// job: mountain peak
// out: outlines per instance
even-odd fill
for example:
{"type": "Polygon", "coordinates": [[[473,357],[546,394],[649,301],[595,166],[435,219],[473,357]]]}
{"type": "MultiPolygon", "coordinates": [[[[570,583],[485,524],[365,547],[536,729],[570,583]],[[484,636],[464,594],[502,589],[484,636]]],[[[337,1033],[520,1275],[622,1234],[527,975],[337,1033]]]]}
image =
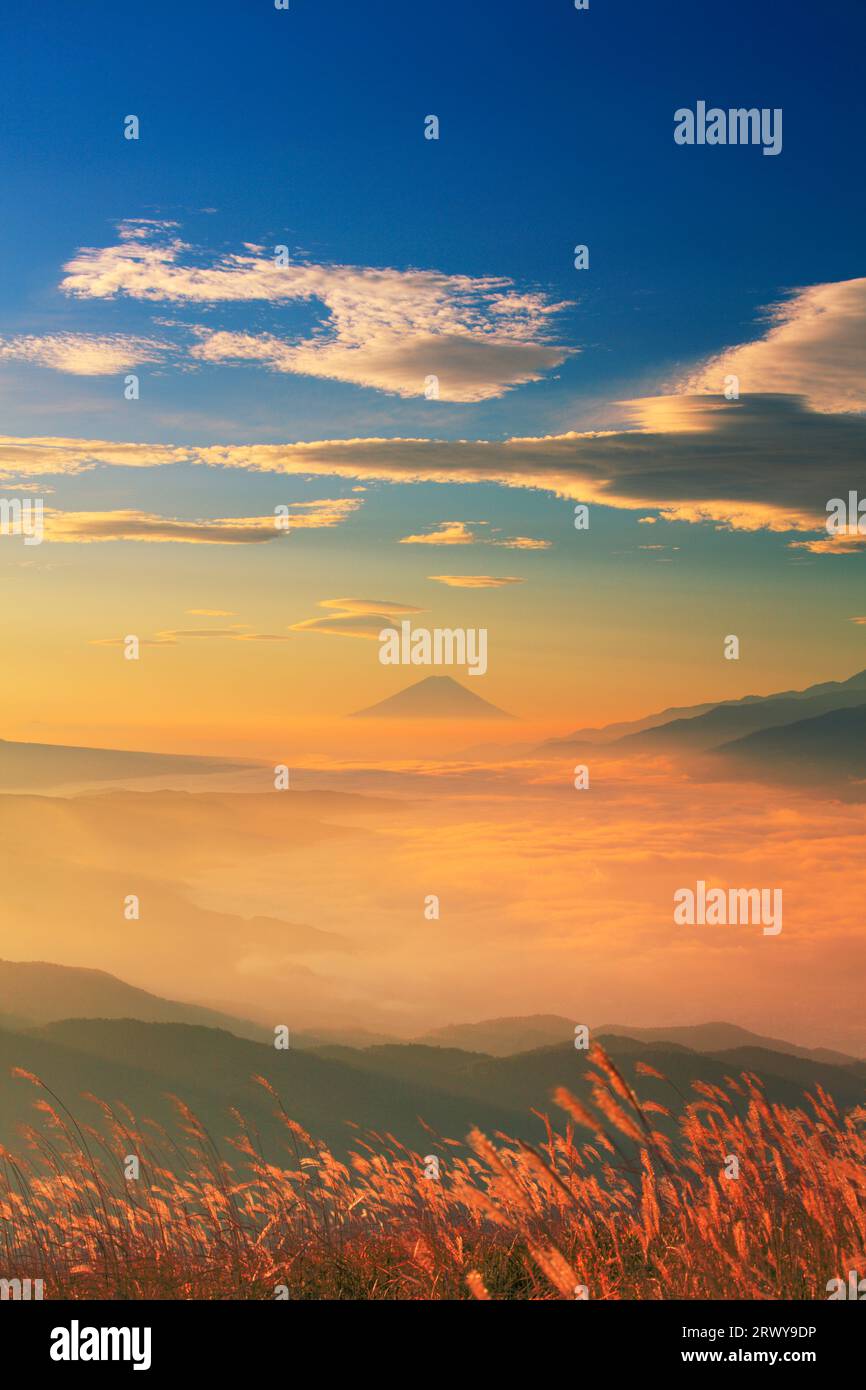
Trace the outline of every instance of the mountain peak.
{"type": "Polygon", "coordinates": [[[500,720],[512,717],[451,677],[430,675],[379,702],[354,713],[352,718],[407,719],[500,720]]]}

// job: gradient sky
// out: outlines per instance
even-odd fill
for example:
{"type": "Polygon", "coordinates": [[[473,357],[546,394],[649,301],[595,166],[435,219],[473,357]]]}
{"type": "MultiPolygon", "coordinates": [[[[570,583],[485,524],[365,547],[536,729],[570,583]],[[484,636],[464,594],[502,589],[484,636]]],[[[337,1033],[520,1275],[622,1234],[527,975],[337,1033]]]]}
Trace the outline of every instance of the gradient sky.
{"type": "Polygon", "coordinates": [[[391,693],[419,672],[382,670],[374,642],[296,626],[333,617],[336,598],[379,601],[366,626],[405,606],[422,625],[488,626],[492,657],[477,692],[532,724],[556,729],[638,715],[656,707],[841,679],[864,666],[863,550],[828,553],[820,522],[826,499],[866,483],[863,475],[866,333],[863,231],[863,6],[638,4],[497,4],[402,7],[293,0],[287,13],[262,3],[126,10],[96,1],[82,10],[38,7],[3,19],[0,265],[0,496],[45,498],[49,543],[25,549],[20,537],[0,537],[7,652],[1,698],[6,737],[161,748],[267,749],[286,721],[328,721],[391,693]],[[784,150],[678,147],[672,139],[674,110],[697,102],[784,109],[784,150]],[[263,521],[283,502],[292,508],[292,535],[267,539],[263,521]],[[115,643],[131,631],[149,642],[133,672],[115,643]],[[480,588],[442,583],[441,575],[516,581],[480,588]],[[734,631],[744,646],[739,664],[722,660],[722,640],[734,631]],[[591,504],[590,532],[573,531],[573,503],[591,504]],[[741,401],[722,400],[725,371],[741,375],[741,401]],[[232,544],[214,544],[213,522],[233,520],[232,544]],[[440,374],[443,400],[424,399],[426,373],[440,374]],[[123,399],[126,372],[140,375],[141,399],[123,399]],[[575,244],[590,246],[590,270],[573,269],[575,244]],[[281,282],[272,262],[277,244],[291,253],[281,282]],[[139,141],[122,138],[128,113],[141,120],[139,141]],[[440,140],[423,139],[425,116],[440,118],[440,140]],[[406,541],[438,533],[458,545],[406,541]],[[260,452],[302,442],[312,451],[260,452]]]}

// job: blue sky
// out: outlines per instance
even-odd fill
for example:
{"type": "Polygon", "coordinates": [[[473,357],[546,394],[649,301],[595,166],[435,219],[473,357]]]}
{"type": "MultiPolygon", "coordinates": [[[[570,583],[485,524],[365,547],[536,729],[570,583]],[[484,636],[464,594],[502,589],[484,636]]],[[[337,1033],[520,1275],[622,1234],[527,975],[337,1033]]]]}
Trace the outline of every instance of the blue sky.
{"type": "MultiPolygon", "coordinates": [[[[495,611],[515,667],[531,639],[553,646],[592,594],[602,671],[610,643],[646,631],[663,646],[646,701],[666,700],[671,643],[681,629],[702,653],[706,621],[753,632],[761,658],[737,671],[744,691],[845,674],[862,662],[862,546],[828,548],[820,527],[826,498],[862,484],[866,296],[862,156],[866,109],[861,70],[866,18],[862,4],[592,3],[581,13],[568,0],[419,6],[292,1],[286,13],[268,3],[124,6],[96,2],[83,7],[35,7],[4,15],[0,158],[0,392],[8,488],[44,486],[59,544],[28,556],[46,604],[32,623],[48,622],[71,569],[80,585],[81,642],[107,640],[124,616],[99,608],[108,590],[127,595],[145,573],[162,605],[152,625],[176,623],[166,596],[230,573],[243,585],[249,627],[293,632],[300,651],[313,640],[296,628],[337,592],[374,594],[453,617],[455,602],[478,623],[495,611]],[[783,109],[783,149],[683,147],[673,141],[674,111],[696,104],[783,109]],[[285,500],[320,510],[293,539],[298,566],[253,525],[285,500]],[[507,594],[436,589],[444,573],[520,579],[507,594]],[[304,290],[284,294],[270,275],[275,245],[286,245],[304,290]],[[236,554],[204,532],[208,522],[249,521],[236,554]],[[576,499],[594,504],[593,531],[577,551],[570,516],[576,499]],[[719,393],[725,370],[742,372],[743,399],[726,412],[719,393]],[[420,384],[442,351],[444,398],[425,400],[420,384]],[[198,272],[221,280],[213,300],[195,292],[198,272]],[[464,526],[458,546],[434,539],[445,522],[464,526]],[[126,371],[140,375],[141,399],[123,399],[126,371]],[[590,270],[574,270],[574,244],[589,245],[590,270]],[[140,140],[122,138],[126,115],[140,117],[140,140]],[[311,442],[315,454],[253,451],[311,442]],[[440,140],[424,140],[426,115],[439,116],[440,140]],[[182,536],[165,534],[171,519],[191,522],[182,536]],[[118,459],[113,441],[134,441],[135,452],[118,459]],[[142,281],[136,256],[155,258],[142,281]],[[102,365],[81,370],[91,348],[102,365]]],[[[562,652],[548,705],[561,709],[574,690],[562,652]]],[[[718,694],[717,670],[687,677],[695,699],[718,694]]],[[[368,661],[367,643],[341,642],[347,661],[368,661]]]]}
{"type": "MultiPolygon", "coordinates": [[[[556,375],[483,405],[439,408],[435,428],[443,435],[507,433],[582,424],[582,413],[714,350],[757,334],[756,313],[788,287],[855,276],[862,269],[863,181],[860,176],[864,96],[858,70],[866,26],[862,5],[642,4],[597,1],[584,13],[565,3],[404,6],[293,1],[287,13],[257,4],[43,7],[21,12],[6,36],[0,167],[5,196],[0,317],[4,332],[48,331],[70,324],[70,306],[56,290],[60,267],[78,247],[106,244],[115,221],[135,216],[173,218],[189,240],[219,253],[247,241],[287,244],[316,260],[356,265],[434,268],[450,274],[500,275],[578,303],[557,322],[561,340],[583,348],[556,375]],[[761,158],[758,150],[677,148],[671,138],[673,110],[700,97],[719,104],[784,107],[784,151],[778,159],[761,158]],[[132,111],[143,121],[139,143],[121,139],[121,118],[132,111]],[[574,271],[571,250],[576,241],[590,245],[591,270],[574,271]],[[440,116],[441,140],[423,140],[423,116],[440,116]]],[[[388,434],[424,424],[432,411],[356,387],[255,373],[255,412],[272,423],[275,438],[308,436],[322,416],[350,435],[368,412],[388,434]]],[[[164,383],[159,400],[197,412],[187,433],[178,421],[175,437],[203,439],[198,410],[229,399],[239,439],[249,418],[250,375],[215,371],[208,381],[164,383]]],[[[76,329],[102,331],[134,320],[133,305],[73,305],[76,329]]]]}

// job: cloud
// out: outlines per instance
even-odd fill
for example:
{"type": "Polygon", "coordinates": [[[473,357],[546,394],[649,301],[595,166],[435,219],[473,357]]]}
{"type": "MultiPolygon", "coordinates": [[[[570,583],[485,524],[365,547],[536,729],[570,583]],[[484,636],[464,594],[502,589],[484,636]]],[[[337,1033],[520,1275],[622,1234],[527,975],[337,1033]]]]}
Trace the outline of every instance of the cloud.
{"type": "Polygon", "coordinates": [[[115,375],[138,365],[160,361],[170,349],[167,344],[146,338],[116,334],[105,336],[70,333],[43,336],[25,335],[0,338],[0,361],[14,361],[30,363],[75,375],[92,376],[115,375]]]}
{"type": "Polygon", "coordinates": [[[275,528],[275,517],[245,518],[223,518],[215,520],[180,520],[129,510],[101,512],[49,512],[45,514],[45,539],[53,542],[72,543],[90,543],[116,541],[202,543],[207,544],[244,544],[269,542],[285,534],[275,528]]]}
{"type": "Polygon", "coordinates": [[[11,477],[73,475],[88,471],[99,466],[152,468],[195,461],[193,452],[188,447],[152,444],[128,443],[49,436],[27,439],[0,435],[0,477],[7,479],[11,477]]]}
{"type": "MultiPolygon", "coordinates": [[[[189,520],[163,517],[135,510],[68,512],[46,510],[44,514],[44,534],[46,540],[62,543],[89,543],[113,541],[170,542],[229,545],[266,543],[288,535],[275,515],[205,520],[189,520]]],[[[333,527],[360,505],[356,499],[324,499],[320,501],[290,504],[289,530],[333,527]]]]}
{"type": "Polygon", "coordinates": [[[425,611],[414,605],[409,605],[390,600],[383,600],[363,598],[340,598],[319,601],[320,607],[337,609],[347,613],[388,615],[399,614],[406,615],[425,611]]]}
{"type": "MultiPolygon", "coordinates": [[[[189,640],[273,641],[286,641],[290,640],[286,633],[271,634],[245,631],[245,624],[236,624],[226,628],[175,629],[160,630],[153,638],[139,638],[139,646],[175,646],[189,640]]],[[[91,639],[91,645],[110,646],[124,645],[125,638],[119,637],[91,639]]]]}
{"type": "MultiPolygon", "coordinates": [[[[561,498],[642,513],[652,508],[663,520],[705,523],[746,531],[825,532],[827,501],[862,486],[866,420],[858,415],[811,411],[801,397],[780,395],[744,396],[730,403],[719,396],[680,395],[629,402],[630,428],[493,441],[396,438],[367,438],[278,444],[170,446],[61,438],[0,438],[0,478],[21,480],[82,472],[101,464],[124,467],[154,467],[181,463],[294,476],[320,476],[360,481],[466,483],[484,482],[549,492],[561,498]]],[[[462,544],[458,537],[480,523],[448,522],[452,543],[462,544]]],[[[529,538],[497,538],[491,539],[516,548],[540,543],[529,538]]]]}
{"type": "Polygon", "coordinates": [[[737,375],[741,393],[781,393],[804,397],[814,411],[842,412],[866,409],[866,277],[796,289],[789,297],[766,311],[771,327],[760,340],[726,350],[709,361],[687,379],[684,389],[689,392],[723,391],[725,376],[737,375]]]}
{"type": "Polygon", "coordinates": [[[552,542],[543,539],[520,536],[501,539],[491,539],[488,543],[492,545],[510,549],[527,550],[545,550],[551,548],[552,542]]]}
{"type": "Polygon", "coordinates": [[[117,245],[82,249],[66,264],[61,289],[75,298],[101,299],[124,295],[144,301],[204,304],[264,301],[273,304],[320,302],[326,314],[312,335],[284,339],[265,333],[213,331],[198,325],[192,355],[204,362],[252,361],[281,372],[339,380],[404,396],[424,397],[427,378],[437,377],[439,400],[471,402],[497,397],[516,385],[537,380],[575,351],[550,341],[551,319],[568,305],[552,302],[541,292],[518,291],[507,277],[450,275],[435,271],[329,265],[300,261],[278,264],[272,251],[253,245],[206,265],[193,264],[193,248],[176,236],[171,224],[122,224],[117,245]]]}
{"type": "Polygon", "coordinates": [[[310,618],[291,625],[290,631],[315,632],[329,635],[353,637],[377,640],[383,627],[396,626],[394,618],[423,612],[422,608],[389,600],[348,598],[323,600],[319,602],[319,607],[340,610],[332,615],[310,618]]]}
{"type": "Polygon", "coordinates": [[[854,532],[848,533],[841,532],[833,535],[825,535],[820,538],[790,542],[791,549],[801,548],[816,554],[829,554],[842,555],[861,554],[866,552],[866,534],[854,532]]]}
{"type": "Polygon", "coordinates": [[[475,588],[496,588],[525,582],[524,578],[509,576],[493,576],[477,575],[471,576],[449,575],[435,575],[427,578],[450,587],[474,589],[475,588]]]}
{"type": "Polygon", "coordinates": [[[404,537],[398,542],[402,544],[455,545],[475,544],[479,538],[471,529],[471,526],[477,523],[466,523],[462,521],[445,521],[438,524],[436,528],[425,533],[404,537]]]}
{"type": "Polygon", "coordinates": [[[242,625],[234,625],[224,629],[212,629],[162,630],[157,633],[157,638],[175,642],[186,639],[235,639],[243,635],[242,630],[242,625]]]}
{"type": "Polygon", "coordinates": [[[339,498],[337,499],[319,499],[310,501],[288,503],[291,530],[310,529],[329,529],[339,525],[362,506],[362,498],[339,498]]]}
{"type": "Polygon", "coordinates": [[[428,532],[401,538],[400,544],[449,546],[455,545],[483,544],[512,549],[548,549],[552,545],[549,541],[527,537],[511,537],[501,538],[494,533],[499,529],[494,527],[491,534],[480,534],[471,528],[489,526],[487,522],[468,522],[458,521],[442,521],[437,527],[428,532]]]}
{"type": "Polygon", "coordinates": [[[331,635],[364,638],[376,640],[384,627],[395,626],[387,616],[365,615],[354,615],[346,613],[327,617],[316,617],[301,621],[291,625],[290,631],[323,633],[331,635]]]}
{"type": "MultiPolygon", "coordinates": [[[[174,640],[170,637],[157,637],[153,638],[138,638],[139,647],[150,647],[170,645],[175,645],[174,640]]],[[[106,646],[125,646],[127,638],[123,637],[112,637],[108,638],[91,639],[89,645],[106,646]]]]}
{"type": "Polygon", "coordinates": [[[269,335],[220,332],[207,335],[190,353],[195,359],[209,363],[258,362],[277,372],[329,379],[371,388],[403,397],[423,398],[429,377],[435,377],[438,384],[438,400],[471,403],[499,397],[514,386],[541,379],[543,372],[561,363],[568,354],[566,350],[533,343],[502,341],[480,334],[441,334],[417,333],[407,337],[383,333],[359,343],[312,340],[296,345],[269,335]]]}

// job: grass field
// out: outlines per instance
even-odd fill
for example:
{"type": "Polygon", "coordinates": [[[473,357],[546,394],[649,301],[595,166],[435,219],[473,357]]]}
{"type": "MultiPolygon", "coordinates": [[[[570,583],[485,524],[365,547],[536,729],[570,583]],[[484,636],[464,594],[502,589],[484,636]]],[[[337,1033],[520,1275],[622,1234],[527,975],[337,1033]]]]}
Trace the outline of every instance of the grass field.
{"type": "MultiPolygon", "coordinates": [[[[643,1102],[600,1046],[592,1051],[592,1106],[559,1089],[542,1146],[473,1131],[463,1142],[431,1133],[427,1154],[411,1153],[390,1136],[358,1132],[349,1164],[342,1163],[285,1114],[275,1090],[263,1079],[285,1127],[286,1155],[279,1165],[264,1161],[255,1134],[235,1113],[234,1162],[225,1162],[195,1115],[178,1100],[176,1134],[88,1096],[101,1110],[102,1124],[87,1127],[33,1075],[18,1070],[21,1081],[35,1086],[39,1121],[22,1137],[25,1156],[0,1149],[0,1277],[43,1278],[46,1298],[291,1299],[594,1299],[827,1298],[827,1280],[866,1264],[866,1109],[843,1115],[820,1088],[797,1108],[767,1104],[759,1079],[747,1072],[720,1087],[695,1082],[692,1097],[672,1096],[682,1111],[676,1142],[654,1128],[659,1102],[643,1102]]],[[[661,1075],[639,1062],[638,1073],[661,1075]]]]}

